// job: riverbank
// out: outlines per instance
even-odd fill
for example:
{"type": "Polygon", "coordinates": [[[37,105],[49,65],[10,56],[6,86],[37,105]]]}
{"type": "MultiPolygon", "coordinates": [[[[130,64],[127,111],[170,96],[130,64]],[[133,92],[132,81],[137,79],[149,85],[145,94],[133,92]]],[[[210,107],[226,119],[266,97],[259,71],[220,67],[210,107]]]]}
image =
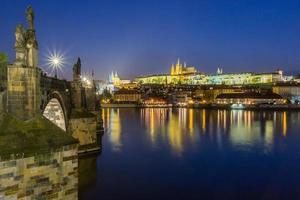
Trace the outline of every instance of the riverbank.
{"type": "Polygon", "coordinates": [[[174,105],[170,104],[164,105],[148,105],[128,104],[101,104],[102,109],[103,108],[184,108],[205,109],[218,109],[239,110],[299,110],[300,112],[300,105],[288,104],[279,104],[275,105],[271,104],[249,105],[235,104],[237,105],[227,104],[190,104],[183,106],[174,105]]]}
{"type": "Polygon", "coordinates": [[[103,108],[135,108],[140,106],[136,104],[128,104],[130,103],[122,104],[118,104],[106,103],[108,104],[102,103],[101,106],[103,108]]]}
{"type": "Polygon", "coordinates": [[[234,104],[203,104],[199,105],[190,105],[186,107],[191,108],[196,108],[215,109],[219,109],[238,110],[275,110],[273,111],[280,110],[300,110],[300,105],[284,104],[277,104],[279,105],[273,104],[268,104],[252,105],[234,104]]]}
{"type": "Polygon", "coordinates": [[[174,106],[172,104],[160,105],[153,105],[137,104],[101,104],[101,107],[104,108],[170,108],[174,106]]]}

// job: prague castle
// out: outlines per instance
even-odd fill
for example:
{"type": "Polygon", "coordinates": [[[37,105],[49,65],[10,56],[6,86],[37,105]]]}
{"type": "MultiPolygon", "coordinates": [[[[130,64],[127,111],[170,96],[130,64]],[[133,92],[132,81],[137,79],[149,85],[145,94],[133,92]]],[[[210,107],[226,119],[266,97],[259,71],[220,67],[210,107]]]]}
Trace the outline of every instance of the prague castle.
{"type": "Polygon", "coordinates": [[[174,64],[171,66],[171,70],[170,74],[173,75],[178,75],[189,74],[193,74],[197,73],[197,71],[195,67],[186,67],[186,63],[184,63],[184,67],[180,62],[180,60],[179,57],[175,67],[174,64]]]}
{"type": "Polygon", "coordinates": [[[181,64],[179,58],[175,66],[174,63],[171,67],[170,74],[164,74],[145,76],[138,77],[134,80],[140,84],[170,84],[177,85],[175,84],[190,85],[247,85],[268,84],[272,84],[278,82],[290,81],[294,78],[291,76],[284,76],[282,70],[276,70],[275,72],[265,73],[244,72],[238,73],[223,73],[223,69],[218,68],[217,73],[209,75],[198,71],[195,67],[187,67],[186,64],[181,64]]]}

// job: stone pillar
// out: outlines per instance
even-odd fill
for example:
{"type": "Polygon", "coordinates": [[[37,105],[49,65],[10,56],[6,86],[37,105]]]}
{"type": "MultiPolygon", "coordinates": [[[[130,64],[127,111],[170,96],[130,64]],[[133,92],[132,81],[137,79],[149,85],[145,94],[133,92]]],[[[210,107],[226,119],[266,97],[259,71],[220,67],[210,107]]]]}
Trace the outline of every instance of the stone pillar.
{"type": "Polygon", "coordinates": [[[85,95],[86,105],[86,109],[90,111],[95,111],[96,109],[95,103],[96,101],[96,92],[94,87],[89,87],[85,88],[85,95]]]}
{"type": "Polygon", "coordinates": [[[25,67],[21,67],[13,65],[8,67],[7,88],[7,112],[12,115],[18,118],[23,120],[27,120],[35,117],[40,111],[40,76],[41,72],[39,68],[25,67]]]}
{"type": "Polygon", "coordinates": [[[41,96],[40,85],[41,71],[38,67],[38,44],[36,38],[34,26],[34,13],[31,6],[29,6],[26,11],[26,17],[29,24],[29,28],[26,33],[22,25],[18,25],[16,29],[15,35],[16,39],[15,45],[16,57],[14,64],[8,66],[7,73],[7,112],[12,115],[22,120],[27,120],[33,118],[40,113],[41,96]]]}
{"type": "Polygon", "coordinates": [[[83,98],[84,92],[81,80],[81,62],[80,58],[78,58],[77,63],[74,64],[73,69],[73,80],[71,83],[72,91],[72,95],[73,107],[76,109],[80,109],[83,107],[84,103],[83,101],[84,97],[83,98]]]}
{"type": "Polygon", "coordinates": [[[71,84],[72,91],[71,92],[73,108],[77,109],[81,109],[83,106],[83,92],[84,94],[82,87],[82,85],[80,81],[72,81],[71,84]]]}

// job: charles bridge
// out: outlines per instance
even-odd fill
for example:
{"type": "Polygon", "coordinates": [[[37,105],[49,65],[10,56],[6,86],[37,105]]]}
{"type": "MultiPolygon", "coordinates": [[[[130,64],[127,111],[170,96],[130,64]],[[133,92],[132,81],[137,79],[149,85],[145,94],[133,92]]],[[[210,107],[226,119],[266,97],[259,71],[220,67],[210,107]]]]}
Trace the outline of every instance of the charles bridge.
{"type": "Polygon", "coordinates": [[[97,140],[97,136],[96,132],[99,127],[99,118],[97,118],[96,106],[95,87],[92,81],[88,84],[84,83],[81,78],[81,61],[79,57],[76,63],[73,67],[73,80],[69,81],[47,76],[39,67],[38,58],[38,43],[36,37],[36,31],[34,25],[34,13],[30,5],[26,11],[26,16],[29,27],[26,31],[21,24],[16,27],[15,37],[16,37],[15,47],[16,57],[13,63],[7,66],[7,74],[6,81],[0,85],[5,86],[0,93],[0,109],[20,120],[27,121],[42,115],[48,119],[64,131],[79,140],[81,146],[95,144],[97,140]]]}

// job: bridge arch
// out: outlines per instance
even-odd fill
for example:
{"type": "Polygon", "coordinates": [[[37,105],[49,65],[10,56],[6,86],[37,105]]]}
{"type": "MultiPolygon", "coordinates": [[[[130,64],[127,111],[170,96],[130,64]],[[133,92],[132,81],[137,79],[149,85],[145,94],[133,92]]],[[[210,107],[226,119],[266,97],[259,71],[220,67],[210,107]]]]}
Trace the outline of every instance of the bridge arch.
{"type": "Polygon", "coordinates": [[[60,93],[56,91],[52,92],[51,92],[47,99],[48,100],[46,104],[42,107],[44,107],[43,112],[43,116],[50,120],[50,121],[63,130],[66,131],[68,126],[68,113],[65,106],[64,99],[60,93]]]}

